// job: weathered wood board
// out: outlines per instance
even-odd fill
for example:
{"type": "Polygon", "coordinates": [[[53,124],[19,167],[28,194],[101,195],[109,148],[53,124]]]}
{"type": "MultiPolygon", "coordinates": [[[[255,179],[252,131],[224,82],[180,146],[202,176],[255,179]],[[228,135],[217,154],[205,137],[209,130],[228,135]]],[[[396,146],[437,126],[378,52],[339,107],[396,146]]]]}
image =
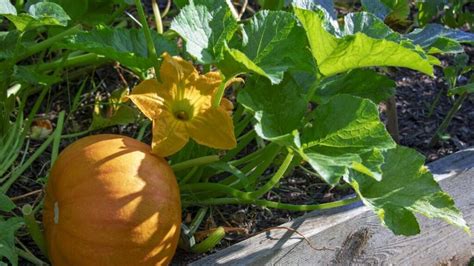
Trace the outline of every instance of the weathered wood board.
{"type": "MultiPolygon", "coordinates": [[[[324,250],[315,250],[297,234],[286,230],[274,230],[262,233],[193,263],[192,265],[345,265],[353,264],[360,265],[380,265],[384,264],[407,265],[466,265],[474,253],[474,237],[467,234],[462,230],[439,220],[432,220],[419,216],[420,220],[422,233],[412,237],[395,236],[392,232],[380,225],[378,218],[367,208],[359,203],[334,210],[323,212],[313,212],[281,226],[294,228],[304,235],[316,248],[328,248],[324,250]]],[[[439,160],[428,166],[433,173],[443,189],[453,196],[457,206],[461,209],[468,224],[474,231],[474,148],[470,148],[439,160]]]]}

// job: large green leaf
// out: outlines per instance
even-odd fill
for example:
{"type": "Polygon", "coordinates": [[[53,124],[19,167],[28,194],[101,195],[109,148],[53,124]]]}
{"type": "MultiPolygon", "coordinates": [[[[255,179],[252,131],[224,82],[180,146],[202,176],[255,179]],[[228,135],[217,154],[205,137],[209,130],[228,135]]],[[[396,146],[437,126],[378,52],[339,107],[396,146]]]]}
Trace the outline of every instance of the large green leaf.
{"type": "Polygon", "coordinates": [[[391,12],[391,9],[386,5],[380,1],[378,0],[361,0],[362,7],[367,11],[373,14],[382,20],[391,12]]]}
{"type": "Polygon", "coordinates": [[[13,265],[18,265],[18,256],[15,250],[15,233],[23,224],[23,218],[11,218],[5,221],[0,221],[0,259],[5,258],[13,265]]]}
{"type": "Polygon", "coordinates": [[[297,21],[293,14],[282,11],[271,11],[265,10],[257,13],[251,20],[250,23],[245,24],[244,29],[246,38],[244,44],[238,49],[228,49],[225,60],[221,61],[218,65],[225,74],[229,76],[244,72],[253,72],[264,76],[270,79],[274,85],[283,79],[283,75],[288,69],[299,70],[310,72],[314,72],[314,68],[310,52],[306,49],[307,43],[304,31],[301,27],[297,25],[297,21]],[[226,57],[230,54],[230,58],[226,57]]]}
{"type": "Polygon", "coordinates": [[[217,0],[196,0],[192,1],[180,11],[179,15],[175,17],[171,24],[171,29],[177,32],[186,42],[186,51],[197,59],[200,63],[207,64],[215,63],[222,60],[225,43],[231,39],[238,26],[237,22],[225,1],[217,0]]]}
{"type": "Polygon", "coordinates": [[[420,71],[429,75],[433,75],[433,67],[430,63],[429,58],[424,58],[420,52],[406,47],[403,45],[383,39],[375,39],[370,37],[363,33],[359,32],[354,35],[346,36],[342,38],[337,38],[325,30],[322,23],[323,23],[320,13],[296,8],[295,12],[297,16],[306,30],[312,52],[317,61],[320,72],[325,75],[329,76],[355,68],[375,66],[388,66],[405,67],[420,71]]]}
{"type": "Polygon", "coordinates": [[[474,33],[465,32],[460,30],[446,28],[439,24],[429,24],[421,29],[417,29],[410,33],[404,36],[410,39],[416,44],[421,46],[426,49],[431,47],[434,44],[441,38],[450,39],[460,43],[474,44],[474,33]]]}
{"type": "Polygon", "coordinates": [[[0,15],[4,15],[8,14],[13,15],[17,15],[17,12],[15,6],[12,4],[11,4],[10,0],[0,0],[0,15]]]}
{"type": "MultiPolygon", "coordinates": [[[[102,55],[108,58],[115,60],[128,67],[134,68],[138,68],[143,70],[153,66],[153,60],[148,59],[148,52],[145,38],[143,30],[117,28],[102,28],[87,32],[83,32],[70,37],[61,45],[66,48],[74,50],[81,50],[102,55]]],[[[175,55],[178,53],[177,48],[175,43],[152,31],[152,36],[158,56],[165,52],[175,55]]]]}
{"type": "Polygon", "coordinates": [[[0,47],[2,47],[2,49],[0,49],[0,60],[9,59],[15,56],[15,54],[19,54],[20,50],[22,52],[24,47],[20,44],[21,45],[17,45],[20,36],[20,32],[15,30],[11,30],[13,31],[4,32],[0,32],[0,47]]]}
{"type": "Polygon", "coordinates": [[[36,28],[42,26],[66,26],[70,18],[60,5],[55,3],[47,2],[39,2],[28,7],[28,13],[24,13],[16,15],[10,14],[4,16],[11,21],[19,31],[24,31],[36,28]]]}
{"type": "Polygon", "coordinates": [[[100,96],[96,97],[96,101],[94,105],[94,111],[92,117],[92,122],[89,129],[91,130],[95,130],[117,125],[126,125],[135,122],[138,114],[137,111],[125,103],[125,100],[128,93],[128,89],[119,89],[112,92],[110,98],[105,102],[101,102],[100,96]]]}
{"type": "Polygon", "coordinates": [[[369,99],[376,103],[383,101],[394,95],[396,86],[395,82],[383,75],[379,74],[373,70],[361,69],[355,69],[350,72],[330,77],[323,80],[317,90],[313,99],[319,103],[325,103],[333,96],[339,94],[348,94],[359,97],[369,99]]]}
{"type": "Polygon", "coordinates": [[[414,213],[419,213],[430,218],[438,218],[469,231],[469,229],[460,212],[455,206],[453,201],[449,195],[442,191],[430,172],[423,166],[424,162],[424,157],[415,150],[399,146],[397,148],[388,150],[383,153],[385,161],[382,165],[382,177],[381,181],[377,181],[358,172],[351,172],[347,180],[361,197],[364,203],[374,211],[382,221],[382,223],[398,235],[413,235],[419,233],[420,229],[414,213]]]}
{"type": "Polygon", "coordinates": [[[290,76],[286,76],[284,80],[278,85],[273,85],[266,79],[262,77],[256,76],[247,81],[245,89],[238,94],[238,101],[247,108],[255,112],[255,117],[258,122],[255,127],[257,134],[265,139],[278,142],[284,145],[292,142],[293,138],[291,134],[293,130],[300,128],[302,119],[306,111],[306,101],[304,97],[304,92],[290,76]]]}
{"type": "Polygon", "coordinates": [[[395,144],[386,130],[382,122],[380,121],[377,106],[369,100],[363,99],[348,95],[342,94],[333,97],[326,103],[320,105],[313,113],[312,125],[304,129],[301,135],[301,151],[302,155],[321,176],[324,180],[330,184],[336,184],[339,180],[341,176],[348,173],[348,169],[352,167],[354,163],[362,163],[361,155],[376,149],[384,149],[393,148],[395,144]]]}
{"type": "Polygon", "coordinates": [[[344,35],[353,35],[357,33],[357,32],[361,32],[372,38],[379,39],[383,39],[390,40],[396,42],[400,42],[401,38],[400,34],[396,33],[389,27],[380,19],[374,15],[370,13],[364,12],[360,12],[356,13],[351,13],[347,14],[344,18],[344,35]]]}

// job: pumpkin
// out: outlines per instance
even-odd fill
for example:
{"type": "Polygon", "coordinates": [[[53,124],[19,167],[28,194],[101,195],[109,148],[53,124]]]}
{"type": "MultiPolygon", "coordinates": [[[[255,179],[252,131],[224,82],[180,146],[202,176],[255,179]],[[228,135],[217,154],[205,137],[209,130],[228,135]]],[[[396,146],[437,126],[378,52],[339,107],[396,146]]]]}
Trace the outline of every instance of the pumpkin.
{"type": "Polygon", "coordinates": [[[181,211],[179,190],[174,173],[165,160],[152,154],[149,146],[134,139],[117,135],[95,135],[80,139],[62,151],[52,169],[46,188],[43,216],[47,246],[50,260],[55,265],[161,265],[169,263],[175,252],[179,237],[181,218],[181,211]]]}

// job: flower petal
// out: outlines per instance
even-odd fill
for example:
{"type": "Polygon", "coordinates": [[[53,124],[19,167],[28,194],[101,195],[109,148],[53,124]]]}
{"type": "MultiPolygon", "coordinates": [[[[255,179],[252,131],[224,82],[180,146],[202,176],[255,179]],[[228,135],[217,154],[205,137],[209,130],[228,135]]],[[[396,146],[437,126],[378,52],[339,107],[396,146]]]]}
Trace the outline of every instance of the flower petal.
{"type": "Polygon", "coordinates": [[[163,157],[171,155],[177,152],[185,146],[189,139],[189,136],[187,132],[185,122],[181,121],[177,119],[169,112],[165,111],[160,115],[159,119],[153,120],[153,134],[152,147],[153,153],[159,156],[163,157]]]}
{"type": "Polygon", "coordinates": [[[222,108],[211,108],[195,117],[187,124],[187,128],[190,135],[197,143],[217,149],[233,149],[236,145],[236,141],[234,133],[234,128],[232,119],[228,113],[222,108]]]}
{"type": "Polygon", "coordinates": [[[157,118],[163,110],[165,102],[171,101],[171,96],[165,88],[154,79],[150,79],[142,82],[133,89],[131,94],[126,97],[131,99],[136,106],[143,112],[145,116],[152,120],[157,118]]]}
{"type": "Polygon", "coordinates": [[[160,79],[165,87],[170,87],[171,89],[172,85],[180,84],[184,85],[197,79],[199,75],[197,71],[191,63],[179,57],[173,57],[166,53],[162,53],[163,61],[160,67],[160,79]]]}
{"type": "Polygon", "coordinates": [[[201,94],[206,95],[214,94],[214,93],[218,88],[220,85],[222,81],[221,77],[219,73],[220,72],[209,72],[204,75],[200,75],[196,81],[191,84],[191,86],[192,86],[199,90],[201,94]]]}

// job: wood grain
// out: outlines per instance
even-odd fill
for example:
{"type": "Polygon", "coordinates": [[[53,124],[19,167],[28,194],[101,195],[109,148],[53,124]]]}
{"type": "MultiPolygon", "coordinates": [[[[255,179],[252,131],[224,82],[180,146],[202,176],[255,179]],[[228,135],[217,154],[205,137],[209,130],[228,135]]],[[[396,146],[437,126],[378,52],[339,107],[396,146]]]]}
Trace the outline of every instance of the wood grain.
{"type": "MultiPolygon", "coordinates": [[[[421,226],[422,233],[412,237],[395,236],[392,232],[380,225],[378,218],[366,207],[358,203],[338,209],[321,212],[312,212],[287,224],[281,225],[296,229],[310,240],[315,247],[333,249],[316,251],[298,235],[290,231],[274,230],[262,233],[193,263],[193,265],[351,265],[466,265],[474,252],[474,238],[463,231],[442,221],[429,219],[418,215],[421,226]]],[[[474,230],[474,148],[470,148],[444,158],[433,163],[428,166],[443,189],[449,193],[454,199],[457,207],[461,209],[470,227],[474,230]]]]}

